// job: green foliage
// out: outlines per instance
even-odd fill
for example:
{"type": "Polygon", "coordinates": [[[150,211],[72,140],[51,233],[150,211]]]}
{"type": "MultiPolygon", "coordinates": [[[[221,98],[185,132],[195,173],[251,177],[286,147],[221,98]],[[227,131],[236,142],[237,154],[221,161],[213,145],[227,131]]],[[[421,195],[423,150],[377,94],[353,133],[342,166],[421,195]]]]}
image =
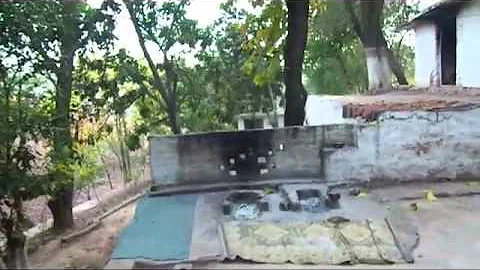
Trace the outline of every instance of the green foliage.
{"type": "Polygon", "coordinates": [[[247,14],[244,24],[241,27],[242,34],[246,35],[246,39],[242,46],[243,50],[250,54],[243,67],[246,73],[252,76],[256,84],[260,86],[281,81],[281,64],[283,57],[283,48],[285,44],[286,32],[287,27],[286,22],[287,11],[284,1],[274,0],[262,3],[256,2],[253,5],[263,5],[261,15],[247,14]]]}
{"type": "Polygon", "coordinates": [[[216,88],[211,80],[216,80],[217,78],[210,77],[211,66],[203,67],[197,66],[193,68],[186,68],[184,73],[185,79],[180,91],[181,95],[181,116],[183,127],[185,132],[196,132],[232,129],[231,125],[228,125],[231,115],[234,111],[229,111],[226,105],[222,104],[229,88],[216,88]]]}
{"type": "MultiPolygon", "coordinates": [[[[74,154],[72,158],[69,159],[65,158],[60,161],[54,163],[50,163],[49,171],[54,173],[56,175],[73,175],[74,185],[76,189],[81,189],[94,183],[94,181],[104,175],[104,169],[103,164],[100,158],[103,150],[99,145],[84,145],[75,143],[73,147],[74,154]]],[[[55,194],[56,191],[66,185],[70,180],[66,178],[58,178],[46,187],[49,191],[50,194],[55,194]]]]}
{"type": "Polygon", "coordinates": [[[265,61],[258,59],[253,54],[255,50],[247,50],[249,46],[256,46],[256,40],[248,40],[249,36],[257,30],[249,29],[247,25],[261,24],[261,20],[253,14],[249,14],[246,10],[236,8],[235,1],[227,1],[221,5],[223,14],[212,26],[213,34],[216,38],[212,46],[198,53],[197,57],[201,63],[189,72],[194,79],[190,85],[197,89],[191,93],[192,97],[186,101],[187,107],[181,110],[187,110],[189,106],[194,114],[184,114],[185,116],[190,115],[187,121],[189,129],[195,131],[205,131],[215,129],[231,129],[235,123],[234,116],[241,113],[265,111],[271,112],[277,97],[281,96],[281,81],[279,68],[263,72],[257,64],[270,65],[265,61]],[[259,72],[253,72],[255,68],[259,72]]]}
{"type": "Polygon", "coordinates": [[[73,120],[77,123],[91,123],[95,128],[86,135],[80,138],[76,138],[79,142],[91,144],[112,131],[111,119],[115,115],[119,115],[123,114],[142,96],[147,92],[149,86],[148,81],[150,78],[147,73],[147,68],[126,54],[125,50],[120,50],[117,54],[100,57],[80,58],[74,74],[72,109],[73,120]]]}
{"type": "MultiPolygon", "coordinates": [[[[62,1],[27,1],[23,2],[11,2],[0,5],[0,30],[3,34],[0,46],[0,54],[11,57],[7,61],[15,62],[19,70],[31,77],[31,74],[44,75],[58,91],[44,93],[49,101],[42,104],[44,109],[51,114],[50,121],[44,123],[50,132],[45,133],[45,139],[68,140],[72,139],[60,137],[58,122],[60,117],[56,109],[58,105],[56,98],[63,99],[69,104],[70,89],[65,93],[66,89],[62,88],[65,82],[71,75],[63,67],[62,57],[65,52],[61,50],[67,41],[72,43],[72,57],[77,56],[82,57],[94,49],[107,50],[112,48],[114,38],[112,34],[114,26],[115,15],[119,12],[119,5],[112,1],[104,1],[100,9],[93,9],[85,3],[74,3],[67,12],[67,4],[62,1]],[[66,16],[70,16],[74,23],[68,26],[64,24],[66,16]],[[64,39],[67,33],[71,34],[74,40],[64,39]]],[[[61,163],[70,159],[72,150],[67,142],[65,147],[57,149],[56,159],[61,163]]],[[[74,102],[81,103],[77,98],[74,102]]],[[[68,106],[66,112],[69,112],[68,106]]]]}
{"type": "MultiPolygon", "coordinates": [[[[185,132],[194,132],[233,129],[236,114],[248,112],[272,112],[277,98],[282,96],[283,49],[286,36],[286,9],[285,0],[251,1],[259,13],[237,8],[236,0],[227,0],[222,3],[222,16],[210,27],[200,28],[196,21],[187,17],[188,1],[129,1],[128,6],[137,22],[140,35],[146,42],[154,45],[162,59],[156,63],[132,58],[124,49],[113,54],[115,20],[120,10],[119,3],[109,0],[96,10],[82,2],[75,3],[69,17],[65,18],[65,1],[36,1],[10,2],[0,5],[0,33],[2,31],[0,76],[1,82],[0,105],[0,187],[3,193],[10,193],[24,184],[38,183],[32,177],[39,170],[34,166],[39,159],[32,142],[37,140],[45,142],[50,146],[61,128],[57,124],[57,98],[70,98],[61,86],[72,75],[71,98],[68,102],[68,117],[73,143],[57,150],[55,162],[49,167],[53,175],[75,175],[77,185],[85,185],[99,173],[98,161],[94,157],[100,153],[98,142],[105,138],[113,138],[111,142],[127,174],[131,153],[142,150],[144,135],[153,133],[172,134],[171,119],[178,119],[179,127],[185,132]],[[62,68],[62,57],[67,55],[75,59],[74,69],[71,75],[62,68]],[[191,66],[186,64],[184,54],[194,52],[198,64],[191,66]],[[61,49],[71,40],[71,54],[61,49]],[[66,19],[73,20],[71,29],[65,26],[66,19]],[[68,33],[72,34],[72,40],[66,38],[68,33]]],[[[346,94],[367,89],[367,77],[363,49],[352,28],[342,2],[314,0],[310,4],[310,20],[305,62],[306,85],[308,92],[326,94],[346,94]]],[[[404,67],[408,78],[413,77],[413,49],[405,44],[405,31],[398,28],[418,12],[417,4],[409,5],[404,1],[392,1],[385,5],[383,27],[389,45],[404,67]]],[[[54,191],[69,181],[67,176],[65,183],[58,179],[44,182],[42,190],[54,191]]]]}
{"type": "Polygon", "coordinates": [[[362,46],[358,40],[344,9],[344,2],[328,1],[323,2],[317,1],[317,5],[313,5],[312,13],[310,17],[309,30],[309,36],[306,50],[305,61],[305,73],[308,78],[306,86],[308,92],[320,94],[346,94],[366,88],[367,84],[367,80],[362,46]]]}
{"type": "Polygon", "coordinates": [[[166,1],[162,3],[151,1],[138,1],[131,3],[132,10],[137,18],[142,35],[145,39],[154,42],[158,47],[161,52],[167,52],[177,45],[186,45],[192,50],[200,40],[203,46],[207,45],[209,40],[208,33],[197,27],[197,22],[186,17],[186,8],[189,4],[189,0],[171,1],[166,1]]]}
{"type": "Polygon", "coordinates": [[[25,76],[19,72],[11,72],[14,67],[10,66],[10,71],[1,62],[0,67],[0,125],[2,128],[0,130],[0,195],[12,195],[16,193],[20,187],[29,187],[35,179],[34,174],[37,169],[37,163],[41,157],[41,153],[37,152],[36,145],[41,139],[44,132],[44,127],[47,122],[47,115],[41,110],[42,96],[34,91],[38,82],[37,78],[25,76]]]}
{"type": "MultiPolygon", "coordinates": [[[[58,228],[66,228],[73,225],[73,218],[71,206],[74,182],[71,165],[75,163],[73,140],[71,132],[72,127],[71,102],[82,104],[77,95],[72,100],[72,80],[75,58],[83,57],[95,50],[108,51],[113,48],[113,33],[115,17],[119,10],[118,4],[111,0],[103,1],[101,9],[92,9],[86,2],[68,1],[38,1],[8,2],[0,5],[0,31],[2,31],[2,42],[0,46],[0,55],[11,57],[7,60],[16,62],[19,69],[24,73],[44,76],[55,87],[55,92],[48,94],[50,101],[45,104],[51,114],[46,126],[50,130],[43,139],[50,141],[51,149],[47,177],[38,185],[30,188],[52,195],[49,206],[54,216],[54,226],[58,228]]],[[[74,126],[78,131],[78,120],[74,126]]]]}
{"type": "MultiPolygon", "coordinates": [[[[310,27],[305,59],[305,72],[307,76],[307,90],[312,93],[323,94],[346,94],[360,92],[368,88],[367,72],[363,48],[355,33],[351,22],[348,17],[343,2],[331,1],[315,1],[323,5],[314,7],[310,19],[310,27]]],[[[411,81],[414,74],[414,59],[413,48],[404,44],[404,38],[407,30],[401,30],[401,26],[410,20],[418,11],[418,4],[409,5],[404,1],[391,1],[386,3],[384,11],[383,31],[390,47],[404,68],[407,78],[411,81]]]]}
{"type": "Polygon", "coordinates": [[[190,2],[186,0],[180,1],[169,1],[160,3],[152,1],[144,2],[132,2],[124,1],[135,29],[141,47],[148,64],[152,77],[152,83],[148,93],[149,97],[156,101],[151,105],[157,105],[156,111],[164,111],[166,114],[166,122],[173,133],[181,133],[181,124],[179,124],[179,94],[179,89],[184,79],[182,75],[183,57],[173,55],[172,50],[177,49],[181,49],[180,54],[187,51],[191,51],[199,43],[202,48],[208,46],[211,37],[208,32],[197,27],[197,22],[186,17],[186,7],[190,2]],[[156,45],[163,58],[162,64],[155,63],[146,47],[146,41],[149,41],[156,45]]]}
{"type": "Polygon", "coordinates": [[[405,44],[405,38],[408,33],[404,26],[419,13],[419,1],[407,4],[406,1],[392,1],[386,3],[384,10],[383,30],[389,46],[404,68],[405,75],[409,82],[414,81],[414,48],[405,44]]]}
{"type": "MultiPolygon", "coordinates": [[[[55,83],[62,70],[60,70],[62,36],[65,31],[62,17],[64,6],[64,1],[24,1],[20,2],[11,2],[0,4],[0,30],[2,34],[2,50],[7,51],[19,61],[20,65],[46,76],[55,83]]],[[[76,28],[67,31],[73,31],[75,39],[74,44],[75,52],[82,55],[97,48],[103,50],[108,50],[112,48],[114,38],[112,34],[114,26],[115,15],[119,12],[119,6],[113,1],[109,0],[104,2],[99,10],[93,9],[85,3],[80,2],[75,5],[75,9],[72,15],[76,23],[76,28]]]]}
{"type": "Polygon", "coordinates": [[[76,157],[70,168],[73,172],[75,184],[75,188],[82,188],[87,186],[93,183],[97,179],[104,176],[104,169],[103,164],[100,158],[102,150],[98,145],[85,145],[75,144],[74,149],[76,157]]]}

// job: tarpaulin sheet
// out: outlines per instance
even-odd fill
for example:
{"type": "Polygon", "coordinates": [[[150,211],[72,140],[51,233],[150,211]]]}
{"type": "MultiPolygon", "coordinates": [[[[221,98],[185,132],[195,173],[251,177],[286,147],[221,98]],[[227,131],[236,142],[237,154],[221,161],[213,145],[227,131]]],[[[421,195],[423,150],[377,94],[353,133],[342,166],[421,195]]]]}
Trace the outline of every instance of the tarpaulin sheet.
{"type": "Polygon", "coordinates": [[[190,194],[162,197],[150,197],[146,196],[141,199],[136,207],[134,218],[121,234],[112,255],[112,259],[136,259],[140,258],[160,261],[167,260],[181,260],[188,259],[191,241],[194,213],[198,196],[190,194]]]}

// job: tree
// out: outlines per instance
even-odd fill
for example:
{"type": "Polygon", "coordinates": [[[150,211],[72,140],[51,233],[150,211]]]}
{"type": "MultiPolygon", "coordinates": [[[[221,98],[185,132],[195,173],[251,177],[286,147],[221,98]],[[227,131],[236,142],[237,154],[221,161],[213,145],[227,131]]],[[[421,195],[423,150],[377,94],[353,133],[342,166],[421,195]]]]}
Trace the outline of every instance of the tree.
{"type": "MultiPolygon", "coordinates": [[[[62,17],[63,27],[63,34],[60,39],[61,43],[60,50],[61,52],[59,69],[56,73],[57,78],[55,100],[55,119],[53,123],[55,128],[53,140],[54,151],[53,162],[62,162],[71,159],[73,142],[70,131],[70,108],[72,81],[73,65],[75,50],[75,32],[78,26],[78,22],[75,17],[77,13],[77,3],[70,1],[66,1],[63,5],[62,17]]],[[[47,202],[54,218],[54,227],[60,229],[68,228],[73,226],[73,177],[61,170],[56,170],[53,177],[57,179],[62,179],[62,185],[55,193],[52,199],[47,202]]]]}
{"type": "Polygon", "coordinates": [[[77,102],[74,102],[74,114],[75,122],[78,123],[85,121],[95,128],[83,136],[83,139],[76,138],[76,141],[80,143],[94,145],[104,137],[115,131],[116,135],[111,137],[110,146],[112,150],[119,150],[114,152],[117,157],[122,171],[124,182],[129,182],[132,178],[127,140],[130,136],[126,127],[125,114],[126,110],[141,98],[149,92],[147,82],[149,79],[147,75],[147,68],[140,64],[138,61],[127,55],[124,49],[120,49],[119,53],[87,58],[81,58],[74,74],[74,93],[77,97],[77,102]]]}
{"type": "Polygon", "coordinates": [[[304,107],[307,98],[307,94],[302,83],[302,75],[304,56],[304,51],[306,47],[308,28],[309,1],[303,1],[287,0],[288,18],[288,32],[285,49],[285,85],[286,89],[285,96],[286,103],[285,110],[285,126],[296,125],[302,125],[304,121],[305,115],[304,107]]]}
{"type": "Polygon", "coordinates": [[[197,27],[197,22],[186,17],[186,7],[189,3],[188,0],[183,0],[179,1],[168,1],[161,4],[153,1],[140,2],[136,1],[123,1],[127,8],[145,58],[153,77],[152,88],[160,94],[161,99],[157,100],[163,107],[167,114],[169,126],[175,134],[181,133],[180,125],[178,120],[179,110],[177,90],[181,78],[179,74],[179,68],[177,64],[179,58],[173,55],[172,50],[183,45],[190,49],[194,49],[200,40],[204,47],[208,41],[204,36],[204,32],[197,27]],[[163,62],[160,64],[156,64],[146,47],[147,40],[156,45],[161,55],[163,62]]]}
{"type": "Polygon", "coordinates": [[[25,247],[26,237],[23,232],[29,226],[23,210],[23,200],[37,196],[39,188],[35,186],[39,181],[34,173],[38,169],[36,164],[43,157],[35,150],[35,142],[41,138],[44,131],[44,127],[48,117],[42,109],[41,103],[42,97],[35,92],[40,79],[23,72],[15,61],[7,61],[8,55],[4,51],[0,54],[7,57],[0,60],[0,124],[1,128],[0,135],[0,231],[6,238],[6,249],[0,260],[10,269],[24,269],[29,266],[25,247]]]}
{"type": "MultiPolygon", "coordinates": [[[[268,114],[273,111],[276,104],[276,99],[282,95],[281,90],[280,53],[281,44],[271,48],[270,44],[278,38],[272,31],[262,31],[267,15],[257,16],[235,6],[234,1],[227,1],[221,5],[222,15],[210,28],[215,39],[214,43],[206,49],[199,52],[196,56],[200,63],[192,71],[195,75],[196,90],[191,91],[195,98],[190,99],[185,94],[185,103],[192,106],[194,110],[202,109],[216,125],[208,128],[230,128],[235,121],[235,115],[242,113],[264,112],[268,114]]],[[[274,14],[274,11],[282,11],[281,7],[267,5],[269,14],[274,14]]],[[[195,119],[197,115],[191,114],[191,119],[195,119]]],[[[202,126],[208,126],[205,122],[202,126]]]]}
{"type": "Polygon", "coordinates": [[[362,45],[359,41],[351,25],[351,21],[345,15],[345,7],[342,2],[334,1],[311,1],[309,29],[309,35],[307,45],[305,52],[305,74],[307,78],[306,86],[307,92],[319,94],[348,94],[354,92],[359,92],[368,88],[367,73],[365,69],[365,60],[363,53],[362,45]]]}
{"type": "Polygon", "coordinates": [[[245,43],[245,48],[252,53],[249,60],[246,64],[247,73],[254,74],[255,82],[261,85],[266,83],[275,81],[281,69],[281,62],[282,56],[284,61],[283,72],[283,77],[285,88],[285,125],[302,125],[305,117],[304,106],[306,101],[307,95],[302,82],[302,75],[304,56],[308,32],[308,27],[309,1],[293,1],[287,0],[286,10],[283,2],[277,0],[267,1],[259,0],[251,2],[255,6],[263,6],[260,16],[249,15],[245,24],[245,32],[254,31],[245,43]],[[283,57],[282,50],[279,48],[283,48],[283,57]]]}
{"type": "Polygon", "coordinates": [[[241,34],[246,35],[246,39],[242,45],[242,49],[247,56],[243,66],[244,71],[250,76],[257,87],[256,94],[252,95],[255,99],[250,101],[255,107],[256,103],[266,110],[262,111],[269,116],[272,126],[278,126],[277,108],[278,102],[283,106],[285,98],[283,92],[282,63],[284,57],[283,53],[285,45],[287,24],[286,18],[287,14],[286,7],[283,1],[277,0],[272,1],[252,1],[253,7],[262,7],[262,11],[259,15],[243,12],[247,15],[245,21],[241,27],[241,34]],[[254,100],[260,100],[260,103],[254,100]]]}
{"type": "Polygon", "coordinates": [[[409,2],[409,3],[405,0],[398,0],[394,1],[386,1],[383,13],[383,31],[389,47],[392,51],[397,60],[398,59],[408,81],[414,81],[414,48],[405,43],[405,37],[409,31],[403,27],[414,18],[419,12],[419,1],[409,2]]]}
{"type": "Polygon", "coordinates": [[[74,58],[95,49],[104,50],[109,50],[113,38],[112,31],[114,27],[114,16],[119,10],[117,5],[112,1],[104,1],[101,8],[97,10],[90,8],[87,4],[75,1],[41,1],[39,2],[11,2],[1,5],[2,22],[1,29],[5,35],[2,44],[2,48],[13,52],[13,56],[37,74],[41,74],[48,78],[55,89],[54,102],[52,113],[52,130],[53,152],[51,156],[54,170],[50,178],[51,184],[47,189],[52,196],[48,203],[54,218],[54,228],[61,229],[71,227],[73,223],[72,205],[73,187],[73,178],[70,171],[61,169],[73,161],[70,106],[71,104],[72,74],[74,67],[74,58]]]}
{"type": "Polygon", "coordinates": [[[365,50],[368,74],[369,85],[369,89],[391,88],[391,74],[394,73],[400,84],[408,84],[402,67],[390,48],[389,48],[382,29],[383,22],[382,17],[384,6],[384,0],[376,1],[358,1],[359,9],[359,17],[355,10],[354,1],[350,0],[345,0],[345,6],[351,18],[354,30],[362,43],[365,50]]]}
{"type": "MultiPolygon", "coordinates": [[[[354,29],[351,19],[345,15],[347,11],[344,3],[335,1],[311,1],[311,10],[309,26],[309,35],[305,58],[305,71],[307,78],[306,88],[308,92],[323,94],[339,94],[358,93],[368,89],[368,80],[363,46],[354,29]]],[[[383,19],[382,29],[388,44],[395,56],[399,60],[408,80],[414,79],[414,61],[413,48],[404,42],[407,30],[402,30],[401,26],[408,22],[418,11],[417,4],[404,1],[387,1],[383,10],[383,19]]]]}

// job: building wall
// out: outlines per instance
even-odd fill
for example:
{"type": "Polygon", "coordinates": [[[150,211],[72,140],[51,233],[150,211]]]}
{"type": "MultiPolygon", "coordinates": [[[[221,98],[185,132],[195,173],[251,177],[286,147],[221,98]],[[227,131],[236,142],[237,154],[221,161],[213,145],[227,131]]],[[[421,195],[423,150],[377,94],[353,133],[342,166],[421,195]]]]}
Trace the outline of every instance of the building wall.
{"type": "Polygon", "coordinates": [[[334,124],[345,123],[347,120],[343,118],[343,107],[341,102],[332,98],[315,95],[308,95],[307,100],[305,106],[305,124],[312,125],[319,125],[334,124]]]}
{"type": "MultiPolygon", "coordinates": [[[[273,126],[270,120],[266,115],[263,119],[263,124],[265,129],[269,129],[273,128],[273,126]]],[[[284,126],[284,119],[283,115],[277,115],[277,123],[280,128],[284,126]]],[[[274,117],[273,114],[272,117],[274,117]]]]}
{"type": "Polygon", "coordinates": [[[389,182],[425,180],[452,179],[462,178],[467,179],[478,179],[480,175],[480,127],[478,123],[480,108],[463,111],[427,112],[421,111],[386,112],[379,116],[379,123],[358,127],[356,132],[358,147],[350,147],[337,150],[326,159],[325,171],[328,182],[361,182],[373,180],[377,180],[382,183],[389,182]]]}
{"type": "Polygon", "coordinates": [[[243,130],[245,129],[245,125],[244,120],[245,119],[241,118],[237,120],[237,129],[239,130],[243,130]]]}
{"type": "MultiPolygon", "coordinates": [[[[261,118],[263,122],[263,128],[265,129],[269,129],[273,128],[273,126],[268,116],[266,115],[262,115],[264,116],[255,116],[259,119],[261,118]]],[[[242,117],[238,117],[237,122],[237,129],[240,130],[245,130],[245,119],[242,117]]],[[[277,119],[278,127],[280,127],[280,128],[284,126],[284,116],[280,114],[278,116],[277,114],[277,119]]],[[[274,117],[273,114],[272,117],[274,117]]]]}
{"type": "Polygon", "coordinates": [[[417,87],[426,87],[432,84],[439,80],[439,59],[437,51],[438,45],[436,38],[437,29],[433,23],[426,22],[424,23],[420,23],[415,26],[415,79],[417,87]]]}
{"type": "Polygon", "coordinates": [[[459,13],[457,17],[457,84],[467,87],[480,87],[480,78],[478,70],[480,59],[480,39],[479,35],[480,27],[480,1],[473,1],[466,5],[459,13]]]}

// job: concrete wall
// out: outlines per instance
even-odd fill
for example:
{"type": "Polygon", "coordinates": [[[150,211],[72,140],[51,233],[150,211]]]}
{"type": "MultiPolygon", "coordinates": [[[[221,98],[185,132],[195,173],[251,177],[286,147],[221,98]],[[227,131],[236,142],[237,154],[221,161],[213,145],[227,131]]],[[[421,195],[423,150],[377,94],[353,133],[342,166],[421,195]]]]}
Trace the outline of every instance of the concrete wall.
{"type": "Polygon", "coordinates": [[[480,107],[461,110],[431,112],[421,111],[383,112],[375,123],[354,125],[341,123],[348,119],[342,119],[339,125],[313,126],[306,126],[299,128],[288,128],[186,135],[178,137],[150,137],[152,175],[153,181],[157,184],[181,184],[295,178],[312,178],[326,181],[330,183],[345,182],[355,183],[373,180],[385,183],[401,181],[414,181],[463,178],[467,179],[480,179],[480,107]],[[241,161],[240,154],[246,154],[253,150],[251,157],[241,161]],[[265,163],[257,164],[257,156],[265,156],[265,163]],[[272,155],[267,154],[271,149],[272,155]],[[234,158],[233,164],[229,161],[234,158]]]}
{"type": "Polygon", "coordinates": [[[428,22],[420,23],[415,26],[415,76],[416,86],[421,87],[425,87],[431,85],[433,81],[438,80],[440,75],[439,68],[438,45],[436,39],[437,30],[435,24],[428,22]]]}
{"type": "Polygon", "coordinates": [[[334,151],[343,146],[354,146],[355,140],[353,130],[353,125],[329,125],[327,126],[310,126],[252,130],[229,132],[217,132],[176,136],[156,136],[150,137],[150,162],[153,182],[158,185],[175,184],[208,183],[235,181],[249,181],[273,179],[298,178],[311,178],[321,181],[324,173],[323,165],[325,156],[328,151],[334,151]]]}
{"type": "Polygon", "coordinates": [[[480,108],[463,111],[427,112],[418,111],[410,112],[386,112],[379,116],[379,123],[357,128],[358,147],[340,149],[326,158],[325,169],[326,177],[329,182],[351,182],[377,180],[385,182],[396,181],[450,179],[461,178],[480,177],[480,108]]]}
{"type": "Polygon", "coordinates": [[[480,87],[480,77],[478,74],[478,69],[480,61],[480,39],[479,35],[480,27],[480,1],[473,1],[466,5],[459,13],[457,17],[457,84],[467,87],[480,87]]]}

